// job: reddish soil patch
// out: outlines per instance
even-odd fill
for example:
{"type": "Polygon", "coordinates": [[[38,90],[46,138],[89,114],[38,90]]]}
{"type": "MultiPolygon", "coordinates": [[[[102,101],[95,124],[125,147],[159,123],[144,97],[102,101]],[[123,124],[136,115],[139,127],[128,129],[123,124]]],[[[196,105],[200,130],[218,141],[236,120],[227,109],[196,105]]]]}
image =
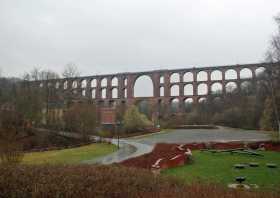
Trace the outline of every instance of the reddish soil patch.
{"type": "MultiPolygon", "coordinates": [[[[158,144],[157,144],[152,152],[138,157],[126,160],[120,163],[122,164],[122,165],[130,167],[134,167],[147,169],[151,169],[153,164],[155,164],[157,160],[162,158],[166,160],[167,159],[171,159],[178,155],[184,155],[184,154],[186,150],[182,150],[178,149],[179,144],[172,144],[160,143],[158,144]]],[[[261,147],[265,148],[265,150],[273,151],[277,151],[280,152],[280,143],[278,142],[273,142],[270,141],[266,142],[260,142],[248,143],[248,144],[240,142],[234,142],[220,143],[216,142],[208,143],[193,143],[185,144],[182,148],[186,149],[188,148],[192,150],[197,150],[209,148],[210,149],[229,149],[244,148],[257,149],[261,147]]],[[[176,166],[176,164],[171,164],[172,167],[176,166]]],[[[188,158],[186,158],[187,162],[188,158]]],[[[169,167],[165,167],[163,168],[167,168],[169,167]]],[[[177,164],[180,165],[182,164],[177,164]]]]}
{"type": "Polygon", "coordinates": [[[177,155],[182,154],[184,154],[184,151],[180,151],[177,147],[179,145],[175,144],[171,144],[159,143],[161,144],[157,144],[152,152],[141,156],[123,161],[121,164],[130,167],[134,167],[147,169],[151,169],[151,167],[158,159],[163,158],[172,158],[177,155]]]}

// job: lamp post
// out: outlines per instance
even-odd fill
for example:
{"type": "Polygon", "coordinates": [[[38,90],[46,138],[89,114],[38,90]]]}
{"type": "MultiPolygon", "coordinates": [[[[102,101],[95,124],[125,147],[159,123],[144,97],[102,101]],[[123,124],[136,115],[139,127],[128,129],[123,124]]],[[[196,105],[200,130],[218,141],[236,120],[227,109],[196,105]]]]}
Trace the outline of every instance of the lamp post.
{"type": "Polygon", "coordinates": [[[117,148],[119,149],[120,148],[119,143],[119,136],[118,125],[122,124],[120,123],[122,122],[118,121],[115,123],[115,131],[117,134],[117,148]]]}

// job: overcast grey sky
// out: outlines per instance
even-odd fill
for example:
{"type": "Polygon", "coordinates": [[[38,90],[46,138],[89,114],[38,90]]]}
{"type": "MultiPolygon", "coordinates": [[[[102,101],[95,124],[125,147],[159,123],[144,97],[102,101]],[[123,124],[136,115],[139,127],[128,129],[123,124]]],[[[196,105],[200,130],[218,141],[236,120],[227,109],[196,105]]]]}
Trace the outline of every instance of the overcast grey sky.
{"type": "Polygon", "coordinates": [[[24,0],[0,0],[0,65],[5,75],[13,76],[18,75],[35,67],[48,68],[60,72],[67,63],[72,62],[78,65],[83,75],[161,69],[183,68],[193,66],[203,66],[251,63],[262,61],[265,52],[271,35],[276,29],[273,18],[280,10],[280,0],[24,0]]]}

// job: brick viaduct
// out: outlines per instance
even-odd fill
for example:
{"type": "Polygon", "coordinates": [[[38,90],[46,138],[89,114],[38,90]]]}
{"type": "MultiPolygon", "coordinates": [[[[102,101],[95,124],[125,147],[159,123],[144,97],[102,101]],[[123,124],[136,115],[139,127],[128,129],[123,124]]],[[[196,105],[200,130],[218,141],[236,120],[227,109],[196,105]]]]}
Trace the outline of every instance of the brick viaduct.
{"type": "Polygon", "coordinates": [[[71,94],[71,95],[81,99],[92,99],[100,106],[111,107],[117,104],[132,104],[138,101],[146,100],[154,104],[171,104],[175,99],[181,106],[188,102],[198,103],[214,92],[213,87],[215,86],[219,87],[220,93],[221,96],[227,92],[234,88],[238,90],[242,89],[244,83],[250,83],[255,86],[259,78],[256,76],[264,70],[275,66],[271,63],[259,63],[257,64],[234,65],[228,66],[198,67],[169,70],[158,70],[141,72],[123,73],[104,75],[89,76],[73,78],[56,79],[41,81],[33,81],[31,86],[48,87],[58,91],[61,94],[71,94]],[[153,96],[149,97],[134,97],[134,86],[138,78],[143,76],[148,76],[152,82],[153,90],[153,96]]]}

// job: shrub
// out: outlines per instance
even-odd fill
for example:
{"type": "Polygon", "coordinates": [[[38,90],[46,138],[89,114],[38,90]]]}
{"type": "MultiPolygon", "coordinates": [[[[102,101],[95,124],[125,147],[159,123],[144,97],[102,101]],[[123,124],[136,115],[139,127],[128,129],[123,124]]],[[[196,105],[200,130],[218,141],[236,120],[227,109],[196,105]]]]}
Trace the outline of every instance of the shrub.
{"type": "Polygon", "coordinates": [[[137,107],[133,105],[129,107],[125,113],[124,118],[124,127],[127,132],[136,132],[145,130],[148,127],[152,125],[152,124],[144,114],[140,113],[137,107]]]}
{"type": "Polygon", "coordinates": [[[155,177],[151,172],[139,169],[116,166],[99,166],[82,165],[78,166],[17,166],[13,167],[7,166],[0,166],[0,198],[15,197],[19,197],[23,198],[28,197],[81,197],[85,198],[90,197],[126,198],[131,197],[153,197],[192,198],[207,198],[211,197],[220,198],[224,197],[239,198],[261,198],[259,197],[273,198],[278,196],[271,193],[237,191],[229,190],[220,186],[212,184],[200,184],[196,183],[188,185],[184,184],[180,181],[170,177],[158,176],[155,177]]]}
{"type": "Polygon", "coordinates": [[[4,128],[0,129],[0,163],[3,164],[13,164],[20,163],[22,160],[24,155],[22,145],[17,139],[17,134],[14,128],[9,128],[3,129],[4,128]]]}
{"type": "Polygon", "coordinates": [[[177,128],[177,127],[185,124],[185,117],[184,115],[180,115],[174,114],[172,115],[171,115],[167,118],[162,119],[160,120],[160,124],[162,128],[177,128]]]}
{"type": "Polygon", "coordinates": [[[13,111],[4,111],[6,112],[1,111],[0,114],[0,163],[3,164],[15,164],[21,162],[22,158],[23,158],[22,145],[20,141],[21,137],[27,134],[24,133],[23,121],[21,118],[21,116],[17,113],[13,111]]]}

